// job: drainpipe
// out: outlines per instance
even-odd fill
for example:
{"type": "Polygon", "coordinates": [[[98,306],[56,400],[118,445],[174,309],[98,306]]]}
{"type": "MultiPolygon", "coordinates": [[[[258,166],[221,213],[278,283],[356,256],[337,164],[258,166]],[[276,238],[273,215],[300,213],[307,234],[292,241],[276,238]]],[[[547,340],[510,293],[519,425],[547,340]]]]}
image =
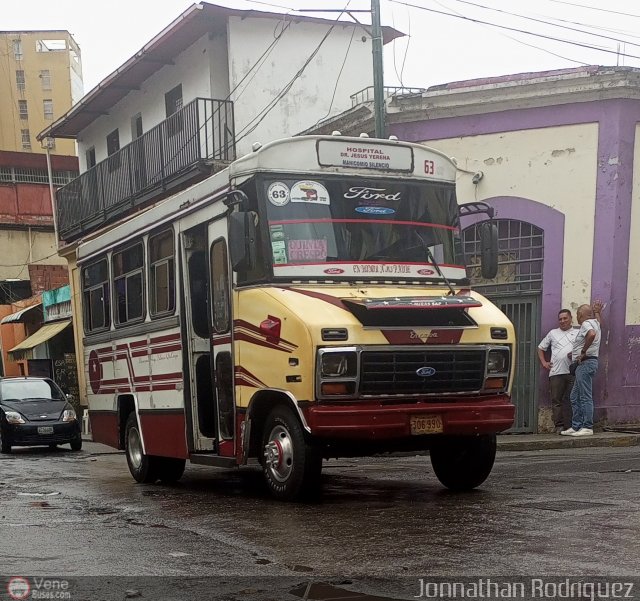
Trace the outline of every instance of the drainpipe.
{"type": "Polygon", "coordinates": [[[56,243],[56,251],[59,247],[59,241],[57,217],[57,210],[55,193],[52,176],[52,171],[50,151],[54,146],[54,141],[52,137],[47,137],[42,140],[42,145],[46,152],[47,167],[49,184],[50,196],[53,218],[55,239],[56,243]]]}

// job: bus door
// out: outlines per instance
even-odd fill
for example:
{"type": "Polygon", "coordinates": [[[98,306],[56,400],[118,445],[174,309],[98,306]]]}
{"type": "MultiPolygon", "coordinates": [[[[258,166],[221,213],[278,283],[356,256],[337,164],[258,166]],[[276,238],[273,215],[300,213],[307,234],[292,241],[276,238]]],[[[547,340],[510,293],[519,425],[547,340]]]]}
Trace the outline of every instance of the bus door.
{"type": "Polygon", "coordinates": [[[231,276],[227,248],[227,219],[223,218],[210,223],[208,227],[210,276],[209,299],[211,331],[211,365],[214,377],[215,396],[217,400],[217,414],[220,456],[235,456],[234,440],[235,422],[234,383],[234,363],[232,349],[233,316],[231,296],[231,276]]]}
{"type": "Polygon", "coordinates": [[[195,452],[217,451],[217,416],[213,375],[211,369],[211,357],[209,313],[209,278],[207,224],[201,224],[183,231],[181,235],[182,263],[182,272],[185,276],[183,283],[184,296],[183,301],[187,343],[188,378],[190,394],[184,401],[190,404],[190,412],[191,450],[195,452]]]}

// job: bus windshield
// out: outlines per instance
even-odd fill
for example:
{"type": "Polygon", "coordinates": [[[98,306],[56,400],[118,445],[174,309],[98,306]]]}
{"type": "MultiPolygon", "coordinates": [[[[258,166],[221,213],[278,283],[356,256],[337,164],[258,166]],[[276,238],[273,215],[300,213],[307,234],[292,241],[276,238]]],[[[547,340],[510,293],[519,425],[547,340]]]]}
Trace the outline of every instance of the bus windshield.
{"type": "Polygon", "coordinates": [[[434,264],[434,260],[448,279],[459,280],[467,277],[461,256],[459,238],[460,234],[455,187],[452,183],[391,179],[358,179],[343,176],[307,179],[288,176],[264,178],[258,186],[267,209],[268,231],[274,276],[290,278],[417,279],[442,280],[434,264]]]}

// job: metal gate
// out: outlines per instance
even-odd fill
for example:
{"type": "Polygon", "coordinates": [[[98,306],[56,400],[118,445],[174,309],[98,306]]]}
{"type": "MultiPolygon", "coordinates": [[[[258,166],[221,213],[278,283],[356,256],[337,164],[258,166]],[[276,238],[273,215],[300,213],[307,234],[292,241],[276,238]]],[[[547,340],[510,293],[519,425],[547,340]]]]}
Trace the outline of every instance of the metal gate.
{"type": "Polygon", "coordinates": [[[499,248],[498,275],[492,280],[482,279],[480,269],[480,239],[477,223],[467,228],[463,232],[464,250],[469,267],[468,273],[474,288],[493,302],[507,315],[514,325],[517,343],[516,352],[516,368],[512,393],[512,399],[516,407],[515,422],[511,432],[537,432],[538,375],[539,369],[536,347],[539,341],[541,298],[543,277],[544,231],[533,224],[513,219],[497,219],[499,248]]]}
{"type": "Polygon", "coordinates": [[[514,325],[516,337],[516,362],[515,373],[512,391],[512,400],[516,408],[515,421],[511,432],[537,432],[538,381],[539,365],[536,349],[540,339],[539,334],[539,303],[540,297],[537,293],[529,295],[506,296],[486,295],[490,300],[504,312],[514,325]]]}

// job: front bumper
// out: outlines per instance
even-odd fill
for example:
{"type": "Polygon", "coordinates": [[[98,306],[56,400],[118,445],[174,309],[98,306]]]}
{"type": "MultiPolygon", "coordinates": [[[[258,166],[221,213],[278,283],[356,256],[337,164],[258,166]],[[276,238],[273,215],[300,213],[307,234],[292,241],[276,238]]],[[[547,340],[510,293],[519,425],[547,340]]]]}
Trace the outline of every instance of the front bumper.
{"type": "Polygon", "coordinates": [[[33,446],[55,444],[64,444],[76,440],[81,437],[81,427],[78,419],[71,422],[44,422],[37,424],[30,423],[24,424],[7,424],[3,434],[12,446],[33,446]],[[52,427],[54,432],[43,434],[38,431],[38,427],[52,427]]]}
{"type": "Polygon", "coordinates": [[[461,435],[494,434],[510,428],[514,421],[515,409],[509,395],[504,394],[488,397],[457,398],[446,402],[401,402],[385,400],[374,401],[370,400],[345,403],[328,403],[314,404],[303,409],[303,413],[312,435],[320,438],[341,439],[383,440],[412,438],[410,422],[411,416],[439,415],[442,419],[443,435],[461,435]]]}

